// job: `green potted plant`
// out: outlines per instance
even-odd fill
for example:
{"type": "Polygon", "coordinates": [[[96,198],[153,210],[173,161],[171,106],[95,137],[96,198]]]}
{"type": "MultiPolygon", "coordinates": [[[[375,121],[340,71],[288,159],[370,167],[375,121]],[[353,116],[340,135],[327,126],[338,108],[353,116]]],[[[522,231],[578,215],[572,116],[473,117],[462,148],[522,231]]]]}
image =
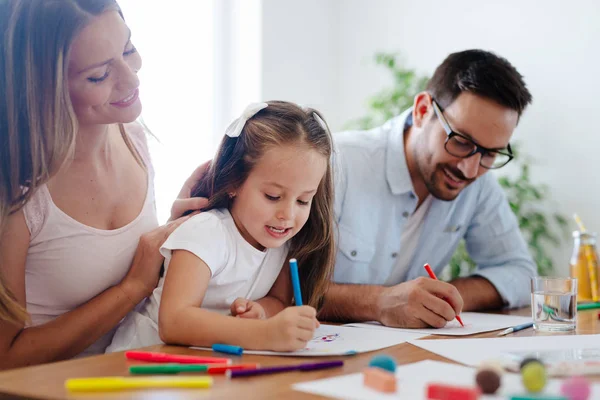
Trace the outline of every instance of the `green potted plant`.
{"type": "MultiPolygon", "coordinates": [[[[548,186],[531,182],[530,169],[531,159],[521,153],[519,145],[512,145],[515,158],[513,162],[518,170],[517,177],[501,176],[497,179],[505,191],[512,210],[518,219],[519,226],[527,242],[531,253],[536,263],[539,275],[547,275],[554,270],[554,264],[548,253],[549,246],[558,246],[568,231],[566,218],[558,213],[550,213],[543,207],[548,199],[548,186]]],[[[349,127],[367,129],[380,125],[387,120],[398,115],[412,105],[415,94],[425,89],[429,77],[419,75],[413,70],[405,67],[398,54],[392,53],[376,53],[375,63],[385,68],[391,75],[393,79],[391,87],[383,89],[368,100],[368,114],[350,123],[349,127]]],[[[468,273],[476,266],[468,255],[463,241],[458,247],[449,264],[449,275],[451,279],[468,273]]]]}
{"type": "Polygon", "coordinates": [[[351,127],[365,130],[382,124],[389,119],[400,114],[408,108],[412,106],[414,95],[425,89],[429,78],[425,76],[418,76],[415,71],[404,67],[397,54],[389,53],[376,53],[375,58],[375,63],[386,68],[393,78],[392,86],[382,90],[370,98],[368,102],[369,111],[367,115],[357,120],[350,122],[348,126],[351,127]]]}

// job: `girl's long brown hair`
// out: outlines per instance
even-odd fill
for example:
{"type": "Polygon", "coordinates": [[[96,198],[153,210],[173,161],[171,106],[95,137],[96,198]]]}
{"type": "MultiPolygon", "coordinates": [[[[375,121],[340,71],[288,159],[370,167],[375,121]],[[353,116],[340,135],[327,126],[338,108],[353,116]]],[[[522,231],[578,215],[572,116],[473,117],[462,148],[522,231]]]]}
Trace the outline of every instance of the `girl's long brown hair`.
{"type": "MultiPolygon", "coordinates": [[[[67,78],[70,47],[77,34],[96,16],[108,10],[121,11],[115,0],[1,0],[0,5],[0,30],[2,37],[0,44],[0,239],[9,215],[19,210],[27,203],[38,188],[49,180],[72,154],[78,126],[69,95],[67,78]]],[[[16,301],[2,281],[2,268],[0,264],[0,320],[23,322],[26,317],[25,311],[16,301]]],[[[123,136],[128,148],[132,148],[128,137],[123,136]]]]}
{"type": "MultiPolygon", "coordinates": [[[[314,109],[303,109],[292,103],[280,101],[271,101],[266,108],[260,111],[246,123],[240,136],[236,138],[224,137],[208,171],[192,191],[192,196],[196,196],[209,198],[209,204],[204,210],[231,207],[231,200],[229,194],[244,183],[254,166],[271,146],[293,145],[305,146],[318,152],[330,160],[333,151],[331,135],[321,115],[314,109]]],[[[314,197],[308,219],[304,227],[291,239],[289,255],[297,259],[303,296],[307,299],[307,304],[320,309],[334,268],[336,250],[334,234],[333,191],[332,163],[328,162],[327,169],[314,197]]]]}

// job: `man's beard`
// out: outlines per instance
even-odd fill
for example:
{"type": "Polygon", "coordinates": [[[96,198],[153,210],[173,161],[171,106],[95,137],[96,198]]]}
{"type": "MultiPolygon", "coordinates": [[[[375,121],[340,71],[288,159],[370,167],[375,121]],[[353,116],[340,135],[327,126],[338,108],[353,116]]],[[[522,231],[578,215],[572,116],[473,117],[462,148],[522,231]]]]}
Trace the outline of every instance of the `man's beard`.
{"type": "Polygon", "coordinates": [[[452,201],[459,195],[462,190],[472,183],[476,179],[468,179],[463,175],[461,171],[447,164],[437,164],[431,173],[424,176],[424,182],[427,189],[432,196],[440,200],[447,201],[452,201]],[[448,170],[453,175],[457,178],[466,183],[465,186],[458,190],[448,189],[444,181],[445,174],[444,169],[448,170]]]}

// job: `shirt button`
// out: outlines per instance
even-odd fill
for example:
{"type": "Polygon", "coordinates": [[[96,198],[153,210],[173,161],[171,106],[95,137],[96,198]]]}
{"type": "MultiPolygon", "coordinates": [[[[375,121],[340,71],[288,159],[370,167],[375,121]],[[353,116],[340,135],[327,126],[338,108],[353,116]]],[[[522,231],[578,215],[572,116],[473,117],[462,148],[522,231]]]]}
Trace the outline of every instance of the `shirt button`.
{"type": "Polygon", "coordinates": [[[391,254],[391,256],[392,258],[396,258],[398,254],[398,253],[395,252],[391,254]]]}
{"type": "Polygon", "coordinates": [[[402,215],[405,219],[406,218],[410,215],[409,214],[406,210],[405,213],[404,211],[402,215]]]}
{"type": "Polygon", "coordinates": [[[357,255],[357,251],[356,250],[352,250],[354,251],[351,251],[351,256],[355,257],[357,255]]]}

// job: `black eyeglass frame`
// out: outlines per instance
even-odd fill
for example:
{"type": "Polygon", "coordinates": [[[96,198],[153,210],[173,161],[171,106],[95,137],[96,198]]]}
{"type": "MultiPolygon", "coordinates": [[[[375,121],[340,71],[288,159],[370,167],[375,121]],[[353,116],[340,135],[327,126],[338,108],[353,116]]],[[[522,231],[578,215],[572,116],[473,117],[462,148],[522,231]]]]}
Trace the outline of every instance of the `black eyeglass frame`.
{"type": "Polygon", "coordinates": [[[490,169],[498,169],[503,167],[511,161],[514,157],[510,144],[507,145],[506,152],[499,150],[494,150],[483,147],[476,143],[470,138],[453,130],[444,116],[442,110],[434,99],[432,99],[432,105],[435,113],[447,135],[444,145],[445,150],[452,156],[463,158],[468,158],[478,153],[481,154],[480,164],[483,168],[490,169]],[[471,143],[475,147],[468,155],[457,155],[449,151],[447,147],[448,142],[453,136],[457,136],[471,143]],[[486,153],[497,153],[508,157],[506,162],[498,166],[488,166],[481,164],[482,161],[486,153]]]}

